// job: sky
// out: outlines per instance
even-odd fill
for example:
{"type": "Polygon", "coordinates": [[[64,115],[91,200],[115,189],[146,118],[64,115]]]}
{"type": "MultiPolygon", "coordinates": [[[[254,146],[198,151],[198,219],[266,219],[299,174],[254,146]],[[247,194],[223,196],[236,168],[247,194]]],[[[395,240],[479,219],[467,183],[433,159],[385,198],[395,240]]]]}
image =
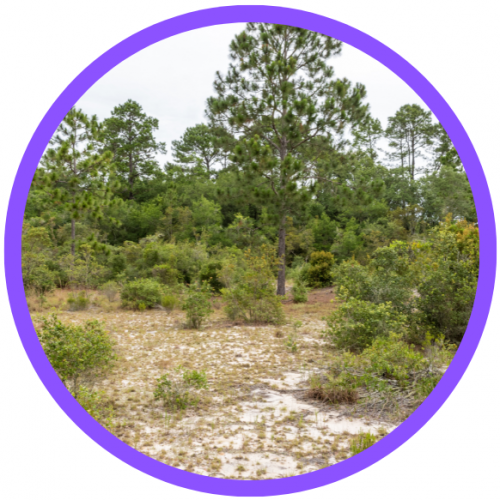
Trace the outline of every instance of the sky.
{"type": "MultiPolygon", "coordinates": [[[[167,143],[168,156],[158,159],[163,163],[171,158],[171,141],[179,139],[187,128],[204,121],[205,101],[210,95],[214,95],[213,84],[216,71],[226,73],[230,63],[229,45],[234,35],[242,31],[245,24],[229,24],[195,30],[164,40],[141,51],[120,64],[98,81],[80,100],[77,106],[90,115],[96,114],[100,120],[109,116],[113,108],[129,99],[137,101],[148,115],[159,119],[159,129],[156,135],[158,140],[167,143]]],[[[343,44],[342,54],[331,59],[337,77],[346,77],[354,83],[359,82],[365,84],[372,115],[381,120],[383,127],[387,121],[402,105],[416,103],[428,109],[411,88],[383,65],[351,46],[343,44]]]]}

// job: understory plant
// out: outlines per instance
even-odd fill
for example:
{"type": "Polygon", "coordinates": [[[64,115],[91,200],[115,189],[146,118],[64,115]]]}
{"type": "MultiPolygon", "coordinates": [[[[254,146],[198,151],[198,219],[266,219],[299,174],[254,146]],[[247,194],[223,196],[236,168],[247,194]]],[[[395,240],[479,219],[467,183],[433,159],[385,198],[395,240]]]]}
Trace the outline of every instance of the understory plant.
{"type": "Polygon", "coordinates": [[[370,346],[377,337],[388,337],[392,333],[401,334],[406,332],[407,317],[393,309],[391,302],[379,304],[352,298],[344,303],[326,318],[327,328],[324,332],[325,338],[337,348],[358,352],[370,346]]]}
{"type": "Polygon", "coordinates": [[[212,305],[210,300],[212,295],[212,290],[210,286],[207,282],[203,282],[199,285],[193,284],[187,288],[182,306],[182,308],[186,313],[187,327],[197,329],[201,328],[203,321],[213,313],[212,305]]]}
{"type": "Polygon", "coordinates": [[[139,310],[150,309],[157,305],[161,304],[162,297],[165,291],[165,287],[157,280],[150,278],[142,278],[127,282],[123,287],[121,294],[122,307],[126,308],[139,310]]]}
{"type": "Polygon", "coordinates": [[[180,366],[175,369],[174,373],[170,374],[165,374],[157,379],[154,395],[155,400],[161,401],[165,408],[173,411],[186,409],[190,406],[194,406],[198,403],[199,399],[197,394],[193,394],[193,389],[198,390],[203,390],[208,388],[207,377],[205,371],[189,370],[180,366]]]}
{"type": "Polygon", "coordinates": [[[63,324],[54,314],[47,318],[42,318],[42,325],[37,331],[41,344],[49,361],[61,379],[78,399],[81,386],[85,386],[90,390],[98,379],[106,375],[112,368],[117,358],[115,350],[115,344],[104,327],[104,323],[95,320],[87,321],[82,325],[63,324]]]}
{"type": "Polygon", "coordinates": [[[229,288],[225,288],[221,290],[226,305],[225,310],[228,317],[234,320],[240,319],[249,323],[261,322],[275,324],[282,324],[284,320],[283,308],[280,296],[276,295],[276,280],[272,270],[274,258],[264,251],[260,253],[248,250],[245,254],[245,268],[229,288]]]}

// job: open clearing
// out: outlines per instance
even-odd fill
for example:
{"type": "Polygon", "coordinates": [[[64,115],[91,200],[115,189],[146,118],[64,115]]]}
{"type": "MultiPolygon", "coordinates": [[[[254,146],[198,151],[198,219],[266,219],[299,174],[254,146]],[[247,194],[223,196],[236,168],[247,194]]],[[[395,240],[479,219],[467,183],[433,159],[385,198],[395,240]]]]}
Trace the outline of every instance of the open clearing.
{"type": "MultiPolygon", "coordinates": [[[[138,312],[117,309],[118,303],[106,304],[79,312],[57,311],[62,322],[81,323],[92,318],[103,321],[117,343],[119,361],[112,374],[97,387],[104,390],[113,408],[115,426],[112,431],[123,441],[146,455],[173,466],[200,474],[223,478],[264,479],[284,477],[310,472],[348,458],[350,441],[359,432],[386,433],[394,429],[394,422],[390,424],[365,418],[350,418],[343,415],[345,408],[322,403],[306,397],[309,374],[327,369],[329,355],[320,336],[325,324],[320,318],[334,308],[332,289],[312,291],[307,304],[284,303],[287,322],[285,326],[247,325],[226,320],[219,302],[215,302],[216,312],[200,331],[184,329],[184,313],[178,310],[168,314],[161,310],[138,312]],[[198,405],[183,411],[167,412],[153,396],[157,378],[166,373],[171,373],[180,365],[186,368],[206,371],[210,389],[200,392],[198,405]],[[285,345],[288,336],[296,334],[298,349],[294,354],[285,345]],[[298,320],[303,324],[297,328],[292,325],[298,320]]],[[[32,317],[36,324],[38,313],[32,317]]]]}

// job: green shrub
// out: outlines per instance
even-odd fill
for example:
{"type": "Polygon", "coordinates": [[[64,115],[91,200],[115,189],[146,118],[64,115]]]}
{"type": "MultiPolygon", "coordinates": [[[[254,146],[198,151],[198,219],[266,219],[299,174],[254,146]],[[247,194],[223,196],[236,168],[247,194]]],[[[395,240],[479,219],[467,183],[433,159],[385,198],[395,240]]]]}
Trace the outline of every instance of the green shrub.
{"type": "Polygon", "coordinates": [[[171,311],[179,304],[179,301],[177,297],[173,295],[167,294],[162,297],[161,302],[162,307],[166,309],[166,310],[170,312],[171,311]]]}
{"type": "Polygon", "coordinates": [[[442,258],[436,261],[433,267],[422,281],[418,284],[417,289],[419,295],[416,300],[416,307],[418,311],[415,320],[415,327],[421,331],[429,329],[436,334],[442,333],[448,341],[460,342],[466,330],[471,314],[476,292],[477,281],[472,262],[468,261],[452,261],[442,258]]]}
{"type": "Polygon", "coordinates": [[[276,281],[268,255],[247,251],[245,255],[245,263],[246,267],[240,275],[235,279],[230,288],[222,288],[222,294],[226,304],[225,311],[229,318],[235,320],[239,319],[252,323],[259,322],[275,324],[282,324],[284,320],[283,306],[280,297],[275,294],[276,281]]]}
{"type": "Polygon", "coordinates": [[[57,274],[49,269],[46,265],[42,265],[34,268],[31,272],[29,279],[28,286],[33,289],[36,295],[43,301],[46,295],[54,290],[56,286],[55,281],[57,277],[57,274]]]}
{"type": "Polygon", "coordinates": [[[182,310],[186,311],[187,326],[190,328],[199,329],[201,326],[203,321],[213,313],[212,305],[210,300],[211,296],[211,288],[208,283],[203,282],[200,286],[193,285],[188,287],[182,306],[182,310]]]}
{"type": "Polygon", "coordinates": [[[338,348],[353,351],[360,351],[371,345],[375,338],[382,336],[388,336],[391,332],[400,333],[405,332],[405,326],[407,322],[406,316],[395,311],[390,303],[377,304],[352,298],[343,304],[326,319],[328,328],[325,332],[326,337],[338,348]]]}
{"type": "Polygon", "coordinates": [[[378,437],[368,432],[359,434],[352,439],[350,444],[350,448],[351,456],[353,456],[369,448],[378,441],[378,437]]]}
{"type": "Polygon", "coordinates": [[[172,410],[183,410],[198,403],[198,398],[190,392],[192,388],[200,390],[209,388],[205,371],[187,370],[179,366],[172,375],[164,375],[157,379],[157,384],[154,393],[155,400],[161,400],[164,406],[172,410]],[[181,376],[178,375],[182,372],[181,376]]]}
{"type": "Polygon", "coordinates": [[[209,283],[214,293],[219,294],[224,286],[220,278],[220,273],[222,269],[222,264],[219,262],[210,262],[202,268],[199,277],[200,281],[205,281],[209,283]]]}
{"type": "Polygon", "coordinates": [[[408,263],[399,258],[395,249],[386,247],[378,249],[374,252],[374,257],[367,266],[363,266],[354,260],[348,260],[335,267],[332,273],[333,280],[337,287],[337,295],[343,299],[354,298],[379,304],[389,302],[401,313],[409,313],[411,308],[411,301],[413,294],[413,280],[409,268],[408,263]]]}
{"type": "Polygon", "coordinates": [[[308,301],[308,292],[309,290],[305,283],[301,279],[294,282],[292,289],[293,303],[304,303],[308,301]]]}
{"type": "Polygon", "coordinates": [[[70,311],[79,311],[84,310],[88,308],[90,304],[90,299],[86,295],[85,291],[80,291],[78,294],[70,293],[67,300],[67,304],[70,311]]]}
{"type": "Polygon", "coordinates": [[[326,287],[331,285],[332,281],[331,272],[334,261],[334,256],[330,252],[320,251],[318,252],[313,252],[310,257],[309,265],[307,268],[306,275],[308,284],[316,288],[326,287]]]}
{"type": "Polygon", "coordinates": [[[115,281],[108,281],[100,286],[99,289],[107,298],[109,302],[114,302],[117,298],[120,292],[120,285],[115,281]]]}
{"type": "Polygon", "coordinates": [[[81,386],[77,396],[74,395],[77,400],[84,409],[96,420],[109,430],[114,429],[114,414],[113,407],[110,403],[106,401],[106,396],[104,391],[93,391],[85,386],[81,386]]]}
{"type": "Polygon", "coordinates": [[[116,359],[114,347],[115,343],[104,329],[104,324],[95,320],[86,322],[82,325],[65,325],[57,317],[53,315],[48,318],[43,318],[41,328],[37,331],[40,341],[49,361],[64,383],[68,385],[73,394],[78,398],[80,386],[84,385],[90,388],[98,378],[106,374],[112,367],[116,359]]]}
{"type": "Polygon", "coordinates": [[[152,308],[156,305],[160,304],[165,290],[164,286],[156,280],[149,278],[144,278],[129,282],[124,285],[121,293],[122,307],[126,308],[143,310],[152,308]]]}
{"type": "Polygon", "coordinates": [[[181,278],[181,273],[175,268],[170,265],[166,264],[161,264],[153,267],[152,272],[153,277],[157,278],[163,285],[173,286],[178,283],[181,278]]]}

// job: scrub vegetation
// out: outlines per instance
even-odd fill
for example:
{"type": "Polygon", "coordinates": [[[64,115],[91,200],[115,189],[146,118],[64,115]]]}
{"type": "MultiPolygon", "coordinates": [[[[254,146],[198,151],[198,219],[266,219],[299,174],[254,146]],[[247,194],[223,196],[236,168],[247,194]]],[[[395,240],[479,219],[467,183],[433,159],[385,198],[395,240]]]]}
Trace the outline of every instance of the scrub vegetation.
{"type": "Polygon", "coordinates": [[[167,145],[156,138],[159,123],[132,100],[114,108],[103,122],[75,108],[63,120],[41,160],[27,201],[23,230],[23,277],[28,303],[40,342],[59,377],[87,412],[127,444],[160,461],[196,473],[220,477],[258,480],[302,474],[340,462],[369,448],[407,418],[438,384],[464,335],[473,306],[479,270],[479,231],[470,187],[458,154],[445,131],[429,112],[414,103],[403,106],[383,125],[371,115],[364,85],[335,77],[332,61],[341,54],[342,43],[323,35],[285,26],[250,23],[230,44],[231,65],[225,74],[217,72],[213,94],[206,102],[206,123],[192,125],[171,147],[173,160],[159,165],[167,145]]]}

